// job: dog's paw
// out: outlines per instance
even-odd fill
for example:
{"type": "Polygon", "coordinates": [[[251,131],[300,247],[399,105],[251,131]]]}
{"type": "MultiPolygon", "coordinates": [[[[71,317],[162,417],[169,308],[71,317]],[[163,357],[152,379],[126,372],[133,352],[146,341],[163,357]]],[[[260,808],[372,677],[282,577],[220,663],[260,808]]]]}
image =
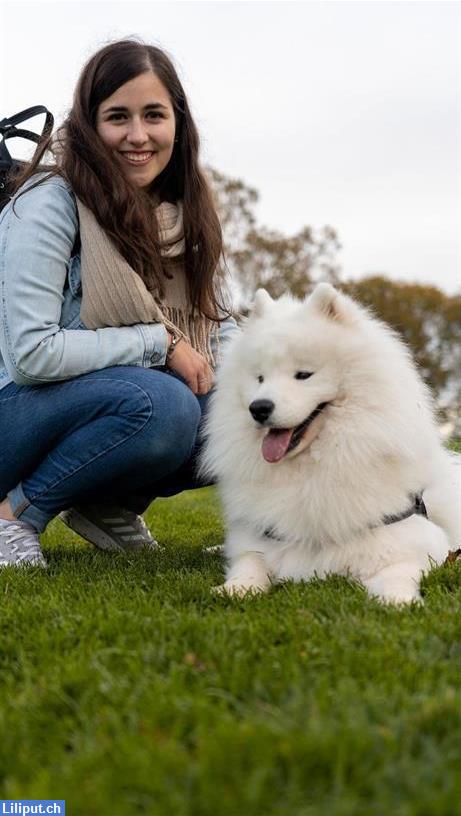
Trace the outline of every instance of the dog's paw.
{"type": "Polygon", "coordinates": [[[424,601],[419,591],[416,591],[411,588],[407,588],[406,590],[397,590],[372,594],[372,596],[382,604],[393,605],[416,604],[423,605],[424,601]]]}
{"type": "Polygon", "coordinates": [[[248,595],[254,595],[259,594],[267,590],[268,587],[262,586],[242,584],[232,581],[228,581],[223,584],[212,588],[213,594],[223,596],[228,595],[234,597],[238,597],[242,598],[248,595]]]}
{"type": "Polygon", "coordinates": [[[422,604],[423,600],[419,591],[419,587],[414,581],[410,582],[403,582],[395,583],[394,584],[377,586],[376,583],[368,583],[366,587],[370,595],[383,604],[395,605],[416,603],[418,602],[422,604]]]}
{"type": "Polygon", "coordinates": [[[390,604],[409,604],[415,602],[422,602],[419,585],[419,581],[421,576],[421,569],[418,564],[401,562],[397,564],[390,565],[382,569],[372,577],[363,582],[370,595],[376,597],[381,603],[390,604]]]}

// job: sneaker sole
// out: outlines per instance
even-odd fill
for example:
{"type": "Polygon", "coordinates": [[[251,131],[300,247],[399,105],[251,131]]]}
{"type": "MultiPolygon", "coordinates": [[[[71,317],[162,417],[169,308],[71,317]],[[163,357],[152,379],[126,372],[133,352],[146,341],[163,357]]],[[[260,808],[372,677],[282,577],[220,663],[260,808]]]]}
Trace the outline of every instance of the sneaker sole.
{"type": "Polygon", "coordinates": [[[5,561],[0,559],[0,570],[4,568],[14,567],[16,569],[25,569],[33,567],[38,567],[44,570],[48,570],[48,565],[46,561],[38,560],[30,561],[24,560],[16,562],[5,561]]]}
{"type": "Polygon", "coordinates": [[[125,552],[127,551],[112,538],[99,528],[94,525],[77,511],[73,509],[59,513],[59,517],[64,524],[83,538],[102,550],[115,552],[125,552]]]}

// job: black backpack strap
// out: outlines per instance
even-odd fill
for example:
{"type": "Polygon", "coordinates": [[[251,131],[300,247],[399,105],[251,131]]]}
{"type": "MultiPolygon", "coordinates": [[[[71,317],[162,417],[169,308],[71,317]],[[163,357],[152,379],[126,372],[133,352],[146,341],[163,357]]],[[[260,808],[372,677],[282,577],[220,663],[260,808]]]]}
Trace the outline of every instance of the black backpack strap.
{"type": "Polygon", "coordinates": [[[37,105],[24,110],[5,119],[0,123],[0,126],[3,122],[7,122],[13,125],[16,125],[33,117],[40,114],[45,113],[51,120],[53,123],[53,118],[47,108],[41,105],[37,105]]]}
{"type": "Polygon", "coordinates": [[[54,123],[54,119],[51,113],[43,106],[39,105],[24,110],[0,121],[0,136],[3,137],[0,143],[0,162],[4,167],[12,164],[13,160],[6,146],[6,139],[14,137],[19,137],[26,138],[35,142],[38,144],[51,133],[54,123]],[[28,130],[18,128],[15,126],[35,116],[45,113],[45,121],[41,135],[28,130]]]}
{"type": "Polygon", "coordinates": [[[16,125],[21,123],[40,114],[45,114],[45,121],[41,136],[38,136],[38,139],[48,136],[52,129],[54,123],[54,119],[52,115],[46,107],[40,105],[31,107],[9,117],[7,117],[0,121],[0,134],[6,137],[24,132],[32,135],[33,140],[37,141],[37,134],[30,131],[18,131],[16,125]]]}

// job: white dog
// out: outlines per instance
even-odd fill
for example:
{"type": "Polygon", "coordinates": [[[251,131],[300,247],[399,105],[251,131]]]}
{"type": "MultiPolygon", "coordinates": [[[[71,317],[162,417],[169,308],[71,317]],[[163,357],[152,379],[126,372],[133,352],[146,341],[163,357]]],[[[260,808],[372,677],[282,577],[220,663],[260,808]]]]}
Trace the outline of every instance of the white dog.
{"type": "Polygon", "coordinates": [[[241,334],[233,341],[220,370],[207,424],[202,470],[217,477],[229,528],[224,550],[229,562],[223,591],[240,594],[267,589],[274,580],[302,579],[336,573],[359,579],[369,592],[385,601],[406,602],[419,597],[419,577],[433,565],[443,563],[449,551],[461,546],[461,509],[458,467],[453,456],[442,447],[434,420],[430,395],[418,374],[406,347],[394,332],[357,303],[323,282],[304,303],[285,296],[274,302],[263,289],[256,293],[254,310],[241,334]]]}

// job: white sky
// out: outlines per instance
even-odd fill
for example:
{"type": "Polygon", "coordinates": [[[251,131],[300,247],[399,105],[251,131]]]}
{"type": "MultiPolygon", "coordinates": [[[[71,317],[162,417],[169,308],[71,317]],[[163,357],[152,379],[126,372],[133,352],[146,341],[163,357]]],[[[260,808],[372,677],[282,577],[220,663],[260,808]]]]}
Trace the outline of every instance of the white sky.
{"type": "Polygon", "coordinates": [[[0,0],[0,118],[37,103],[46,104],[59,122],[70,105],[75,82],[85,60],[107,41],[135,34],[166,49],[174,59],[201,132],[204,162],[257,188],[261,196],[257,211],[259,222],[290,234],[307,224],[317,228],[327,223],[337,229],[343,248],[338,258],[345,278],[380,272],[399,279],[434,283],[449,292],[461,291],[461,162],[460,158],[461,80],[461,2],[433,2],[209,2],[25,2],[0,0]]]}

